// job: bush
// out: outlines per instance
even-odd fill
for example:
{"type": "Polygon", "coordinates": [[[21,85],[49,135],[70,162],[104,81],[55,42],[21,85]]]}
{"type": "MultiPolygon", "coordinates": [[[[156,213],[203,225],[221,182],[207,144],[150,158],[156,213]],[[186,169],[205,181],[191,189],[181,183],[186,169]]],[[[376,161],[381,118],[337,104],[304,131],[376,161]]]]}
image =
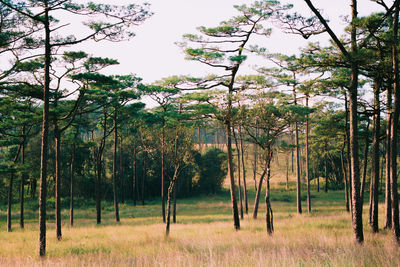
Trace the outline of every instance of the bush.
{"type": "Polygon", "coordinates": [[[217,148],[212,148],[207,150],[205,154],[201,155],[200,157],[196,157],[196,162],[198,166],[198,172],[195,179],[194,184],[194,188],[195,192],[199,193],[214,194],[221,190],[223,182],[226,177],[227,173],[227,166],[226,162],[227,158],[227,154],[221,150],[217,148]]]}

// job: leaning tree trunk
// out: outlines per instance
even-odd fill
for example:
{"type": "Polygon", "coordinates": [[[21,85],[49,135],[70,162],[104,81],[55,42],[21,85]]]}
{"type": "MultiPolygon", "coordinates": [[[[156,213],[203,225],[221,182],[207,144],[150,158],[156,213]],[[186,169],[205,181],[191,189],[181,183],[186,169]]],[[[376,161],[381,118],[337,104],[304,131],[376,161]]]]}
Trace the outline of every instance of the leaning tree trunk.
{"type": "Polygon", "coordinates": [[[257,219],[258,209],[259,204],[259,200],[261,195],[262,184],[265,176],[267,173],[267,168],[264,168],[263,172],[260,178],[256,193],[254,204],[253,215],[253,219],[257,219]]]}
{"type": "Polygon", "coordinates": [[[173,196],[173,223],[176,223],[176,211],[177,197],[176,199],[178,185],[178,181],[177,181],[174,187],[173,196]]]}

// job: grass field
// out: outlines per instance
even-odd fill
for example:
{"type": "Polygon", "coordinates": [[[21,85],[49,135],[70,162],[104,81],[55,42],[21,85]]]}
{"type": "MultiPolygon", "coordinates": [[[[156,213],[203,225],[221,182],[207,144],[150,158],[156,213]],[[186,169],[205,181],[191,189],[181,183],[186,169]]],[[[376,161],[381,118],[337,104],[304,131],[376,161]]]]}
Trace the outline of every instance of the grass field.
{"type": "MultiPolygon", "coordinates": [[[[400,266],[400,249],[392,240],[391,232],[384,230],[374,236],[365,222],[365,244],[361,246],[353,242],[350,215],[343,210],[343,191],[313,193],[313,212],[310,214],[296,215],[295,192],[275,189],[272,193],[272,203],[274,211],[275,229],[273,236],[268,236],[265,229],[264,214],[265,208],[262,204],[258,219],[254,221],[249,213],[241,222],[241,231],[234,231],[228,192],[213,196],[178,200],[177,224],[172,225],[170,238],[164,237],[165,227],[160,218],[160,206],[157,201],[149,202],[144,206],[133,207],[132,203],[121,204],[121,223],[115,224],[113,218],[113,209],[111,203],[104,203],[102,226],[95,226],[95,211],[93,206],[76,209],[76,219],[74,228],[68,226],[68,211],[64,209],[63,241],[56,241],[54,224],[51,213],[48,228],[47,256],[44,260],[37,257],[38,243],[37,217],[35,212],[28,210],[25,230],[20,230],[18,226],[18,214],[15,212],[14,230],[11,234],[6,232],[4,206],[1,211],[0,252],[0,264],[4,266],[28,266],[32,265],[45,266],[139,266],[400,266]]],[[[254,191],[250,191],[250,205],[254,196],[254,191]]]]}

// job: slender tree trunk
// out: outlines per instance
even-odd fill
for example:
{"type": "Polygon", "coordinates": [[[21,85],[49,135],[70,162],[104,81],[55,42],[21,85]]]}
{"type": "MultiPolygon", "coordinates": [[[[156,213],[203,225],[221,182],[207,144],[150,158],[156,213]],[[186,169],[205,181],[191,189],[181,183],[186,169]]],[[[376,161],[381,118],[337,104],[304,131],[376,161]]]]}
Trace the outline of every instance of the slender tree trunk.
{"type": "Polygon", "coordinates": [[[369,142],[369,132],[370,120],[368,116],[367,118],[367,123],[365,141],[364,159],[363,166],[363,174],[361,186],[361,197],[362,203],[364,200],[364,194],[365,190],[366,176],[368,160],[369,142]]]}
{"type": "Polygon", "coordinates": [[[372,204],[370,210],[372,231],[377,234],[378,230],[378,205],[379,191],[378,193],[379,187],[379,170],[380,172],[379,163],[380,159],[379,158],[379,145],[380,123],[380,102],[379,98],[380,90],[380,81],[375,81],[374,92],[374,106],[373,129],[372,154],[371,181],[370,199],[372,204]]]}
{"type": "Polygon", "coordinates": [[[145,191],[144,193],[145,187],[145,182],[147,173],[146,158],[147,157],[146,153],[144,153],[143,162],[143,175],[141,183],[141,199],[143,207],[145,204],[145,191]]]}
{"type": "Polygon", "coordinates": [[[289,190],[289,181],[288,177],[289,167],[289,154],[287,154],[286,157],[286,190],[289,190]]]}
{"type": "Polygon", "coordinates": [[[132,168],[132,183],[133,197],[132,195],[134,206],[136,206],[137,195],[136,193],[137,189],[136,180],[136,176],[137,172],[136,167],[136,144],[133,149],[133,153],[132,168]]]}
{"type": "Polygon", "coordinates": [[[325,142],[325,148],[324,146],[325,152],[324,160],[325,170],[325,193],[329,192],[328,191],[328,161],[327,156],[328,158],[327,153],[328,153],[327,150],[327,145],[325,142]]]}
{"type": "Polygon", "coordinates": [[[178,180],[177,179],[175,186],[174,185],[173,198],[173,223],[176,223],[176,208],[177,200],[176,196],[177,194],[178,180]]]}
{"type": "MultiPolygon", "coordinates": [[[[258,152],[258,148],[257,144],[254,144],[253,147],[254,152],[254,156],[253,173],[253,177],[255,189],[257,192],[257,179],[256,181],[257,173],[257,168],[258,152]]],[[[255,133],[256,137],[258,137],[258,129],[256,126],[255,133]]]]}
{"type": "Polygon", "coordinates": [[[239,192],[240,210],[240,218],[243,219],[243,207],[242,196],[241,177],[241,164],[240,149],[238,143],[237,137],[235,131],[234,127],[233,130],[233,135],[237,152],[237,156],[238,172],[237,170],[238,176],[238,186],[239,192]]]}
{"type": "Polygon", "coordinates": [[[259,200],[261,195],[262,184],[265,176],[267,173],[267,168],[264,168],[263,172],[260,178],[256,193],[254,204],[253,215],[253,219],[257,219],[258,211],[259,200]]]}
{"type": "MultiPolygon", "coordinates": [[[[297,194],[297,213],[301,214],[302,213],[301,200],[301,189],[300,170],[300,162],[299,141],[298,124],[296,120],[295,123],[295,136],[296,156],[296,174],[297,180],[296,184],[297,194]]],[[[293,88],[293,97],[294,105],[296,106],[297,104],[296,89],[294,85],[293,88]]],[[[294,73],[293,75],[293,79],[297,79],[294,73]]]]}
{"type": "Polygon", "coordinates": [[[7,230],[8,232],[12,232],[12,195],[14,175],[14,170],[11,170],[10,173],[10,177],[8,191],[8,201],[7,218],[7,230]]]}
{"type": "MultiPolygon", "coordinates": [[[[26,178],[26,172],[24,169],[21,176],[20,191],[20,228],[23,229],[24,227],[24,189],[26,178]]],[[[23,167],[25,167],[25,151],[26,143],[25,130],[25,126],[23,126],[22,128],[23,144],[22,142],[21,153],[21,162],[23,167]]]]}
{"type": "Polygon", "coordinates": [[[392,228],[394,237],[398,244],[400,241],[399,214],[398,196],[397,173],[397,151],[398,127],[400,108],[400,82],[399,78],[398,39],[399,10],[399,4],[396,4],[394,16],[393,41],[392,50],[393,70],[394,84],[393,82],[394,100],[394,108],[392,111],[391,135],[390,142],[390,150],[391,148],[390,157],[390,172],[391,192],[392,224],[392,228]]]}
{"type": "MultiPolygon", "coordinates": [[[[294,172],[294,150],[292,147],[291,154],[291,171],[293,175],[294,172]]],[[[294,145],[293,131],[292,133],[291,131],[290,135],[291,139],[291,143],[294,145]]]]}
{"type": "Polygon", "coordinates": [[[237,230],[241,229],[240,228],[240,223],[237,204],[236,193],[236,189],[234,177],[233,166],[232,146],[231,133],[231,123],[228,119],[225,123],[226,136],[226,140],[228,159],[228,176],[230,180],[230,188],[232,205],[234,224],[234,228],[237,230]]]}
{"type": "Polygon", "coordinates": [[[273,214],[271,205],[270,200],[270,162],[272,154],[271,152],[268,152],[269,155],[267,159],[267,166],[268,164],[267,170],[266,189],[265,201],[266,205],[266,221],[267,233],[271,236],[274,230],[273,227],[273,214]]]}
{"type": "Polygon", "coordinates": [[[121,133],[120,140],[121,138],[119,145],[119,172],[118,170],[120,185],[120,189],[121,203],[125,203],[125,197],[126,189],[124,180],[123,157],[123,138],[121,133]]]}
{"type": "Polygon", "coordinates": [[[119,222],[120,220],[119,214],[118,199],[116,184],[117,166],[117,145],[118,141],[117,130],[117,112],[115,109],[114,114],[114,119],[113,117],[114,125],[114,138],[113,157],[113,180],[112,178],[113,186],[114,208],[115,212],[115,218],[116,222],[119,222]]]}
{"type": "MultiPolygon", "coordinates": [[[[391,154],[390,156],[391,148],[390,150],[391,125],[392,117],[390,112],[388,112],[387,117],[386,141],[386,164],[385,168],[386,172],[385,193],[385,221],[384,225],[385,230],[387,228],[391,229],[392,228],[391,197],[391,185],[390,168],[390,164],[391,154]]],[[[389,92],[389,87],[388,89],[388,110],[391,110],[391,92],[389,92]],[[390,103],[389,101],[390,98],[390,103]]]]}
{"type": "MultiPolygon", "coordinates": [[[[309,149],[308,145],[309,131],[309,116],[307,113],[306,118],[306,135],[305,139],[306,147],[306,171],[307,189],[307,195],[308,213],[312,212],[311,211],[311,201],[310,184],[309,165],[309,149]]],[[[307,109],[309,105],[309,97],[310,96],[306,95],[306,105],[307,109]]]]}
{"type": "Polygon", "coordinates": [[[347,93],[345,93],[345,94],[345,135],[347,143],[347,148],[346,152],[347,158],[347,163],[348,167],[347,167],[349,175],[349,184],[350,204],[350,210],[352,217],[353,215],[353,201],[352,194],[353,196],[352,189],[352,171],[351,166],[350,147],[350,137],[348,123],[349,125],[349,111],[347,93]]]}
{"type": "Polygon", "coordinates": [[[164,186],[165,182],[164,173],[164,154],[165,136],[165,124],[164,119],[163,117],[163,122],[161,146],[161,198],[162,216],[164,224],[166,222],[165,205],[165,190],[164,186]]]}
{"type": "Polygon", "coordinates": [[[343,174],[345,189],[345,203],[346,211],[348,212],[350,211],[349,204],[349,188],[347,174],[346,166],[344,156],[344,151],[346,143],[346,137],[344,137],[343,143],[341,151],[341,165],[343,174]]]}
{"type": "Polygon", "coordinates": [[[243,139],[241,130],[241,126],[239,126],[239,133],[240,143],[242,163],[243,182],[244,192],[245,210],[245,213],[248,214],[248,205],[247,188],[246,177],[245,160],[244,152],[243,139]]]}
{"type": "Polygon", "coordinates": [[[46,182],[47,176],[48,141],[49,116],[49,99],[50,77],[51,52],[50,37],[50,32],[51,32],[49,23],[50,19],[49,17],[48,0],[44,0],[44,17],[45,39],[45,57],[44,78],[43,111],[42,130],[41,153],[41,163],[40,180],[39,203],[39,256],[45,256],[46,252],[46,208],[47,186],[46,182]]]}
{"type": "Polygon", "coordinates": [[[60,174],[61,166],[61,154],[60,156],[61,150],[61,134],[58,128],[58,125],[56,120],[55,122],[54,130],[55,142],[55,171],[56,181],[55,200],[56,226],[56,236],[57,240],[61,240],[62,238],[61,223],[61,202],[60,198],[61,180],[60,174]]]}
{"type": "Polygon", "coordinates": [[[75,172],[75,162],[76,146],[74,142],[72,145],[70,171],[70,225],[73,226],[74,222],[74,190],[75,176],[74,178],[75,172]]]}
{"type": "Polygon", "coordinates": [[[98,152],[98,154],[96,158],[96,167],[97,169],[96,174],[97,174],[95,187],[96,201],[96,223],[99,224],[101,223],[101,184],[102,164],[102,160],[101,152],[98,152]]]}

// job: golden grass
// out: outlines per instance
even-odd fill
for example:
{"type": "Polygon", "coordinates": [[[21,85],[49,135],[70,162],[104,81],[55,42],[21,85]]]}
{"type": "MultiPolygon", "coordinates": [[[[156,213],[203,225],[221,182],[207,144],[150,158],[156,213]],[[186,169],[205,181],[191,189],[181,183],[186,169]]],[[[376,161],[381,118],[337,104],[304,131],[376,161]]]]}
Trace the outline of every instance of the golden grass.
{"type": "MultiPolygon", "coordinates": [[[[108,223],[104,226],[93,226],[84,221],[77,221],[77,226],[72,228],[65,225],[63,229],[63,241],[57,241],[55,237],[54,225],[49,223],[47,250],[47,257],[41,260],[37,256],[37,243],[38,233],[34,225],[30,225],[24,230],[16,230],[11,233],[0,231],[0,265],[5,266],[400,266],[400,247],[394,243],[390,232],[384,231],[374,235],[370,233],[369,227],[365,227],[365,245],[354,244],[351,226],[350,215],[342,210],[342,206],[331,206],[334,212],[317,207],[323,211],[308,214],[298,215],[288,210],[288,203],[273,203],[275,208],[275,233],[269,237],[265,230],[265,224],[262,213],[257,221],[247,216],[241,221],[241,231],[234,231],[231,215],[207,214],[203,216],[186,214],[178,215],[178,224],[172,225],[170,238],[164,236],[165,225],[157,222],[159,218],[148,218],[144,217],[125,219],[119,224],[108,223]],[[143,222],[147,220],[154,221],[150,225],[143,222]],[[79,226],[83,222],[84,226],[79,226]]],[[[193,204],[198,208],[205,203],[193,204]]],[[[225,203],[225,208],[229,210],[229,203],[225,203]]],[[[222,205],[217,201],[216,206],[222,205]]]]}

